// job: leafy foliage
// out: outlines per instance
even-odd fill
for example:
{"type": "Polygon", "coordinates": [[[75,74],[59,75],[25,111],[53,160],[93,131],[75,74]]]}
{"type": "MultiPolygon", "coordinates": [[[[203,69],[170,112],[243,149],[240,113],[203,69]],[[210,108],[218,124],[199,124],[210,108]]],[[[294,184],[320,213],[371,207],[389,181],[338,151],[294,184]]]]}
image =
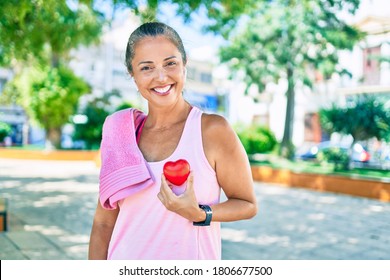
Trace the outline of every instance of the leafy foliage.
{"type": "Polygon", "coordinates": [[[5,92],[1,97],[1,103],[13,103],[23,106],[30,118],[45,128],[48,137],[55,146],[59,146],[61,135],[61,128],[75,111],[77,106],[79,97],[83,94],[89,92],[89,86],[65,66],[68,60],[70,50],[75,48],[82,44],[87,45],[98,41],[104,20],[101,14],[92,8],[92,1],[88,0],[73,1],[39,0],[12,0],[8,1],[2,1],[0,13],[0,65],[13,67],[15,76],[13,81],[8,82],[5,92]]]}
{"type": "Polygon", "coordinates": [[[343,149],[338,147],[330,147],[319,152],[317,157],[319,161],[325,161],[329,163],[333,163],[334,165],[334,169],[337,170],[348,170],[349,168],[349,162],[350,158],[347,149],[343,149]]]}
{"type": "MultiPolygon", "coordinates": [[[[356,30],[337,18],[336,13],[343,9],[353,13],[359,5],[360,0],[339,0],[293,1],[277,0],[269,1],[195,0],[148,0],[144,1],[130,0],[110,0],[114,10],[121,7],[129,7],[142,17],[144,21],[156,19],[159,7],[163,2],[174,4],[177,13],[189,21],[193,12],[205,11],[210,20],[205,28],[232,40],[231,44],[221,51],[222,60],[230,63],[233,70],[244,71],[247,84],[257,84],[261,90],[267,82],[278,80],[281,76],[289,80],[288,98],[285,131],[282,144],[286,147],[291,147],[292,125],[294,113],[294,88],[296,81],[300,80],[307,84],[311,83],[307,70],[319,69],[327,75],[337,69],[337,49],[350,48],[360,36],[356,30]],[[237,25],[245,27],[243,32],[236,32],[237,25]]],[[[82,44],[89,44],[98,40],[103,24],[107,18],[101,8],[102,0],[46,0],[11,0],[1,1],[0,20],[0,65],[16,65],[17,72],[26,66],[25,62],[38,61],[42,65],[52,65],[53,70],[66,61],[70,50],[82,44]]],[[[21,100],[17,94],[7,97],[9,101],[21,100]]],[[[43,91],[35,89],[28,89],[22,85],[26,92],[43,91]]],[[[55,108],[60,112],[61,107],[55,108]]]]}
{"type": "Polygon", "coordinates": [[[375,137],[379,140],[383,140],[390,142],[390,110],[385,106],[385,102],[371,95],[359,95],[351,98],[344,107],[333,104],[331,108],[324,108],[320,110],[320,121],[324,130],[329,133],[337,132],[346,135],[352,135],[354,141],[364,141],[375,137]]]}
{"type": "Polygon", "coordinates": [[[288,81],[287,96],[287,105],[284,134],[281,147],[282,149],[290,150],[293,130],[295,95],[295,87],[299,81],[308,86],[312,85],[314,71],[321,71],[326,77],[338,70],[343,71],[337,66],[338,58],[337,51],[352,48],[357,40],[361,39],[363,34],[347,24],[336,15],[341,10],[355,11],[359,4],[359,0],[337,0],[295,1],[276,0],[272,1],[260,1],[253,5],[252,9],[248,16],[241,24],[242,28],[236,32],[230,31],[230,43],[220,49],[220,56],[222,61],[228,63],[233,73],[242,72],[246,83],[248,87],[255,83],[261,93],[269,82],[277,83],[282,77],[288,81]]]}
{"type": "Polygon", "coordinates": [[[124,102],[122,103],[117,107],[115,111],[117,111],[129,108],[135,108],[137,107],[132,104],[133,103],[128,102],[124,102]]]}
{"type": "Polygon", "coordinates": [[[2,142],[6,136],[7,137],[11,132],[11,127],[6,123],[0,121],[0,142],[2,142]]]}
{"type": "Polygon", "coordinates": [[[237,128],[237,132],[238,136],[242,143],[245,149],[248,154],[265,153],[270,152],[276,147],[277,141],[273,133],[267,128],[262,126],[258,126],[252,125],[253,126],[237,128]]]}
{"type": "MultiPolygon", "coordinates": [[[[114,91],[106,93],[101,97],[95,97],[89,101],[81,113],[87,116],[88,120],[85,124],[75,124],[75,131],[73,137],[74,140],[83,140],[86,144],[86,149],[98,149],[100,145],[102,134],[102,127],[105,120],[107,116],[113,112],[108,109],[111,102],[110,101],[112,97],[118,97],[119,93],[114,90],[114,91]]],[[[134,107],[131,103],[125,102],[115,109],[114,111],[134,107]]]]}
{"type": "MultiPolygon", "coordinates": [[[[73,74],[71,70],[65,67],[53,68],[47,66],[43,67],[32,67],[26,68],[11,82],[7,83],[3,96],[12,96],[17,103],[21,105],[32,119],[46,129],[46,131],[60,131],[61,127],[69,121],[69,116],[75,113],[77,108],[79,97],[90,91],[89,86],[82,80],[73,74]]],[[[56,139],[51,139],[56,147],[59,147],[59,135],[56,139]]]]}
{"type": "Polygon", "coordinates": [[[142,21],[152,21],[158,19],[159,6],[164,3],[171,3],[176,10],[177,15],[182,16],[186,22],[190,21],[193,14],[200,11],[204,11],[206,15],[212,21],[204,28],[213,31],[219,34],[223,33],[227,34],[227,31],[234,26],[236,22],[235,19],[246,12],[250,10],[254,0],[245,1],[245,0],[197,0],[160,0],[162,1],[152,0],[141,1],[133,0],[113,0],[112,3],[114,7],[130,7],[135,13],[141,17],[142,21]]]}
{"type": "Polygon", "coordinates": [[[21,61],[29,61],[33,60],[48,64],[54,63],[56,65],[60,57],[66,57],[70,50],[82,44],[89,44],[97,41],[101,32],[102,24],[104,19],[99,13],[92,9],[87,4],[91,1],[79,1],[78,5],[71,8],[65,0],[37,0],[33,1],[27,0],[12,0],[8,1],[1,1],[0,20],[0,65],[10,65],[14,60],[21,61]]]}
{"type": "Polygon", "coordinates": [[[88,119],[87,123],[83,124],[75,124],[75,131],[73,137],[74,140],[84,140],[87,149],[95,149],[99,147],[101,139],[102,133],[102,126],[106,117],[111,113],[104,108],[99,107],[94,103],[89,103],[86,107],[84,111],[84,115],[86,115],[88,119]]]}
{"type": "MultiPolygon", "coordinates": [[[[2,103],[14,103],[24,106],[30,118],[41,124],[47,131],[52,140],[58,143],[60,137],[61,127],[74,111],[79,96],[88,91],[86,85],[72,74],[65,66],[69,58],[69,51],[79,46],[91,44],[99,40],[104,23],[110,20],[107,10],[107,4],[100,0],[32,0],[1,0],[0,19],[0,66],[12,66],[16,75],[14,81],[9,82],[7,86],[7,93],[1,96],[2,103]]],[[[222,0],[216,1],[204,0],[194,1],[184,0],[163,1],[149,0],[145,1],[129,0],[112,0],[107,3],[113,8],[113,12],[122,7],[129,7],[145,21],[156,20],[159,5],[165,2],[175,4],[177,12],[189,20],[191,13],[203,7],[213,7],[212,11],[226,8],[232,11],[240,11],[240,5],[246,1],[230,1],[222,0]]],[[[95,115],[100,124],[100,116],[106,114],[102,108],[89,108],[88,114],[95,115]]],[[[92,134],[88,137],[92,139],[101,132],[86,130],[84,131],[92,134]]]]}

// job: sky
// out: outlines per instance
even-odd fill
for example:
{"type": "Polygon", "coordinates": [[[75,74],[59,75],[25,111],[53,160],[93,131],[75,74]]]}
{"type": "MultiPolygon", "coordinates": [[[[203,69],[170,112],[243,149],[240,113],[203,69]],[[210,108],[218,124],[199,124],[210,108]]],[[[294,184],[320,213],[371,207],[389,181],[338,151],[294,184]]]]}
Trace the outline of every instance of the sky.
{"type": "MultiPolygon", "coordinates": [[[[189,57],[197,60],[206,61],[210,61],[214,63],[218,63],[218,49],[224,42],[222,38],[211,33],[206,33],[201,30],[207,20],[204,12],[197,13],[192,16],[193,20],[189,23],[184,23],[182,17],[176,16],[174,7],[170,4],[163,3],[160,7],[160,11],[159,20],[173,27],[178,32],[182,39],[189,57]]],[[[388,7],[390,3],[390,0],[361,0],[360,8],[354,17],[346,16],[351,22],[355,22],[365,17],[369,14],[373,15],[390,17],[390,10],[388,7]]]]}
{"type": "MultiPolygon", "coordinates": [[[[210,60],[214,62],[218,61],[217,55],[218,47],[224,43],[223,39],[210,33],[206,33],[202,32],[202,27],[207,19],[203,13],[194,14],[193,21],[188,24],[184,23],[181,17],[176,16],[174,10],[170,4],[164,4],[161,6],[162,16],[160,16],[160,20],[170,25],[179,33],[188,52],[190,57],[196,58],[198,60],[210,60]]],[[[369,15],[373,15],[383,17],[390,17],[390,0],[361,0],[360,8],[354,16],[349,18],[351,23],[359,21],[369,15]]]]}
{"type": "Polygon", "coordinates": [[[204,13],[194,14],[190,23],[185,23],[181,17],[175,15],[175,12],[171,5],[166,4],[161,6],[161,11],[162,16],[158,19],[174,28],[179,34],[181,37],[186,50],[189,54],[190,58],[192,57],[198,60],[206,60],[217,61],[217,52],[218,48],[223,42],[222,38],[211,33],[206,33],[201,30],[207,20],[204,13]]]}

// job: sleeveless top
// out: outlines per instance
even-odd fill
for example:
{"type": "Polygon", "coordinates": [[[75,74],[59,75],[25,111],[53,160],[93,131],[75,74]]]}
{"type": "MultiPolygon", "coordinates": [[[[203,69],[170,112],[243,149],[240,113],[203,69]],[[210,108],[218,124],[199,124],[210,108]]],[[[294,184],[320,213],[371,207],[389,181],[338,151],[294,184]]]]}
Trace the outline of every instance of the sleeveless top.
{"type": "MultiPolygon", "coordinates": [[[[108,259],[117,259],[162,260],[181,259],[185,260],[194,259],[221,259],[221,239],[219,222],[211,222],[211,226],[194,226],[192,222],[173,212],[167,210],[157,196],[160,190],[163,165],[168,161],[175,161],[179,159],[185,159],[189,162],[194,178],[194,189],[198,203],[210,205],[219,203],[221,190],[216,177],[216,173],[210,165],[205,155],[202,142],[201,123],[202,111],[193,106],[188,116],[179,142],[173,153],[164,160],[156,162],[148,162],[147,164],[154,181],[153,185],[118,202],[120,209],[108,249],[108,259]]],[[[182,186],[172,188],[173,192],[180,195],[185,189],[186,183],[182,186]]]]}

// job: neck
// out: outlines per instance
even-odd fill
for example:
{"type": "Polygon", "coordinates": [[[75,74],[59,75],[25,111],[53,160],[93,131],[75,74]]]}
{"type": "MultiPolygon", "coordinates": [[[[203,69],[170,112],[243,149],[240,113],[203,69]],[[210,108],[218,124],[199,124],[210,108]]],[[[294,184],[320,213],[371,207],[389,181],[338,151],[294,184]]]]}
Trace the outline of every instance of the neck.
{"type": "Polygon", "coordinates": [[[187,117],[191,109],[191,105],[187,103],[183,98],[175,104],[171,106],[162,108],[153,108],[149,107],[148,116],[145,126],[150,129],[167,129],[176,124],[186,120],[187,117]]]}

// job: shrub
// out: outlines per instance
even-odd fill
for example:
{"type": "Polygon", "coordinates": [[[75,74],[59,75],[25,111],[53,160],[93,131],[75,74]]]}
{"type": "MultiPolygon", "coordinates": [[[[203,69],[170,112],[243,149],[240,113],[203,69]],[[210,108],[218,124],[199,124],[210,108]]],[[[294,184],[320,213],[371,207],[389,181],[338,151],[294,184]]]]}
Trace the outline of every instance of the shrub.
{"type": "Polygon", "coordinates": [[[75,124],[75,130],[73,136],[73,140],[80,140],[84,141],[87,149],[98,149],[100,145],[102,134],[102,127],[106,117],[111,113],[105,109],[98,106],[94,103],[88,103],[83,112],[84,115],[87,116],[88,120],[86,123],[79,124],[75,124]]]}
{"type": "Polygon", "coordinates": [[[330,147],[332,148],[325,149],[322,151],[318,153],[317,157],[319,161],[325,161],[329,163],[333,163],[334,165],[334,169],[337,170],[348,170],[349,166],[349,158],[348,151],[345,149],[340,148],[336,147],[330,147]]]}
{"type": "Polygon", "coordinates": [[[117,111],[129,108],[137,108],[131,103],[126,101],[122,103],[114,110],[117,111]]]}
{"type": "Polygon", "coordinates": [[[253,125],[248,127],[244,127],[240,129],[237,129],[237,133],[245,149],[248,154],[265,153],[271,152],[275,148],[277,141],[273,133],[267,128],[263,126],[257,126],[253,125]]]}
{"type": "Polygon", "coordinates": [[[11,132],[11,128],[8,124],[4,122],[0,122],[0,142],[3,142],[4,138],[8,136],[11,132]]]}
{"type": "Polygon", "coordinates": [[[125,101],[113,110],[108,107],[110,107],[111,99],[120,96],[120,94],[117,90],[113,90],[113,91],[105,93],[102,97],[96,97],[88,102],[85,108],[81,113],[87,117],[88,121],[83,124],[75,124],[75,131],[73,135],[73,140],[79,140],[84,141],[87,149],[99,149],[101,141],[102,133],[102,127],[106,117],[116,111],[132,107],[135,107],[130,103],[125,101]]]}

